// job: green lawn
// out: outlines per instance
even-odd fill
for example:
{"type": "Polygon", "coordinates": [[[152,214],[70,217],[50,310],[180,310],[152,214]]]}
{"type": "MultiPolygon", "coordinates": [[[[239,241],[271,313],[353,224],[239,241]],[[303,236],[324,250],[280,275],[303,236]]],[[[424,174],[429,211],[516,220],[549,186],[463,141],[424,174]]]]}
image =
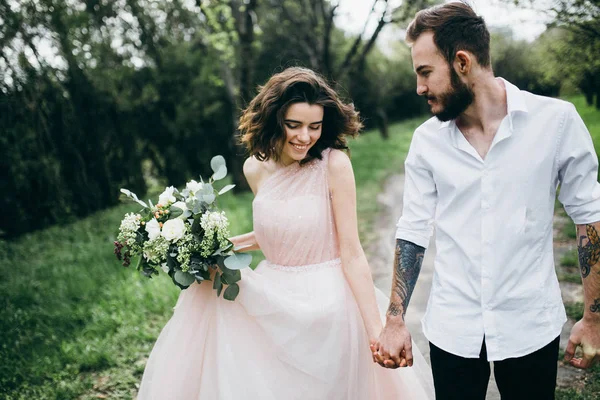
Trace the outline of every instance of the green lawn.
{"type": "MultiPolygon", "coordinates": [[[[0,312],[2,344],[0,348],[0,398],[21,399],[91,399],[100,398],[123,399],[132,398],[142,374],[146,358],[160,330],[170,316],[179,291],[164,275],[147,281],[134,270],[121,267],[113,255],[113,246],[120,220],[125,212],[134,211],[139,207],[133,204],[125,204],[96,214],[70,225],[53,227],[24,236],[13,242],[0,241],[0,290],[2,294],[0,312]]],[[[402,170],[402,164],[413,131],[423,119],[392,125],[390,139],[384,142],[375,131],[365,134],[351,144],[357,186],[361,237],[365,239],[377,210],[376,196],[388,174],[402,170]]],[[[240,195],[224,195],[220,200],[232,223],[232,235],[251,230],[251,193],[240,195]]]]}
{"type": "MultiPolygon", "coordinates": [[[[600,398],[600,364],[598,364],[587,374],[584,388],[581,391],[573,389],[557,389],[556,394],[556,400],[591,400],[600,398]]],[[[595,109],[595,107],[587,105],[583,96],[570,97],[566,99],[574,104],[589,130],[592,137],[597,154],[600,154],[600,110],[595,109]]],[[[583,303],[569,303],[565,304],[568,316],[573,320],[577,320],[581,318],[583,314],[583,303]]],[[[560,262],[565,266],[578,265],[577,255],[574,251],[566,254],[560,262]]],[[[575,241],[575,230],[572,224],[566,224],[563,228],[562,236],[571,238],[575,241]]],[[[580,276],[573,274],[560,277],[564,280],[581,284],[581,280],[580,276]]]]}
{"type": "Polygon", "coordinates": [[[591,134],[597,154],[600,154],[600,111],[593,106],[589,106],[587,105],[583,96],[577,96],[565,98],[576,106],[578,112],[584,121],[591,134]]]}

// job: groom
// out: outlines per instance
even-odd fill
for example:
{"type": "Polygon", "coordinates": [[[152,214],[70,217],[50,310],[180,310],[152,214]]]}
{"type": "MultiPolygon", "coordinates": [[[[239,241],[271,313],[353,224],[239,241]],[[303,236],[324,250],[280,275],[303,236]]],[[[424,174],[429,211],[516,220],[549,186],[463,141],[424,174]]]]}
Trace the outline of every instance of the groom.
{"type": "Polygon", "coordinates": [[[490,61],[490,36],[483,19],[464,3],[448,3],[418,12],[407,32],[417,79],[417,93],[426,97],[434,117],[416,129],[405,165],[405,189],[403,213],[398,223],[393,285],[386,325],[373,349],[379,364],[389,368],[412,365],[411,337],[404,323],[404,316],[421,267],[423,256],[435,224],[437,253],[430,297],[422,328],[428,340],[437,399],[484,399],[490,375],[490,361],[494,361],[494,374],[503,399],[554,399],[560,333],[566,317],[553,262],[552,224],[555,196],[560,185],[559,200],[577,226],[577,241],[585,298],[584,316],[572,329],[564,358],[577,368],[587,368],[600,358],[600,186],[597,181],[598,161],[589,133],[571,103],[522,91],[504,79],[494,77],[490,61]],[[577,346],[582,349],[581,359],[574,356],[577,346]]]}

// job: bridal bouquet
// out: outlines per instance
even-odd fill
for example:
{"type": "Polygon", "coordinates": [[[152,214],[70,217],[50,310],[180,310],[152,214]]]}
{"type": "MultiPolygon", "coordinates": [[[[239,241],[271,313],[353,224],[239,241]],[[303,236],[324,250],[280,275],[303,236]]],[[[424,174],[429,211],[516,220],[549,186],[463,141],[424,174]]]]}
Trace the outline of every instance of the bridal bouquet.
{"type": "Polygon", "coordinates": [[[132,257],[139,256],[137,268],[144,275],[150,278],[161,269],[170,276],[174,284],[183,289],[187,288],[195,281],[199,283],[211,280],[211,272],[214,272],[213,287],[219,297],[225,285],[227,286],[222,297],[228,300],[234,300],[240,291],[237,283],[241,278],[240,270],[249,266],[252,255],[234,252],[237,248],[229,241],[228,220],[224,212],[218,209],[216,205],[217,197],[231,190],[235,185],[228,185],[217,191],[212,184],[228,175],[223,156],[216,156],[211,161],[211,167],[214,173],[208,182],[192,180],[186,184],[186,188],[180,192],[174,187],[167,187],[159,197],[155,206],[149,199],[148,204],[138,199],[137,195],[126,189],[120,189],[123,194],[143,207],[139,212],[126,214],[120,224],[118,240],[114,242],[116,256],[126,266],[130,265],[132,257]]]}

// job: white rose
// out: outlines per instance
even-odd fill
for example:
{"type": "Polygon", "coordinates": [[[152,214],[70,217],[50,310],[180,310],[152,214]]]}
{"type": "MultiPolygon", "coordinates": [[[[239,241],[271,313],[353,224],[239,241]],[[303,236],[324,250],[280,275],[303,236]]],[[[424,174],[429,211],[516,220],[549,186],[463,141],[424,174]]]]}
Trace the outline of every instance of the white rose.
{"type": "Polygon", "coordinates": [[[191,215],[191,213],[188,208],[185,202],[181,201],[179,201],[177,202],[172,204],[171,207],[176,207],[182,210],[184,212],[177,218],[184,220],[191,215]]]}
{"type": "Polygon", "coordinates": [[[185,232],[185,225],[182,219],[172,219],[165,222],[161,234],[162,236],[169,241],[175,241],[180,239],[184,236],[185,232]]]}
{"type": "Polygon", "coordinates": [[[174,194],[175,188],[172,186],[166,188],[164,192],[159,196],[159,204],[165,206],[176,201],[176,197],[175,199],[174,194]]]}
{"type": "Polygon", "coordinates": [[[157,238],[160,234],[161,230],[160,226],[158,222],[154,217],[152,220],[147,223],[146,222],[145,229],[147,233],[148,231],[149,239],[149,240],[153,240],[157,238]]]}
{"type": "Polygon", "coordinates": [[[193,195],[195,195],[198,191],[202,189],[203,184],[198,182],[194,180],[189,181],[191,182],[187,182],[186,187],[190,192],[193,195]]]}

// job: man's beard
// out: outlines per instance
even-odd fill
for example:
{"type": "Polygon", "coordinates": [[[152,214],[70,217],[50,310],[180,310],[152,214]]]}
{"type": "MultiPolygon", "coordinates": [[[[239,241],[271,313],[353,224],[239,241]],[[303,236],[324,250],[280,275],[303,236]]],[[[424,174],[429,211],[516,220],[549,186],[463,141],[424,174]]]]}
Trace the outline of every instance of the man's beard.
{"type": "Polygon", "coordinates": [[[474,99],[474,93],[466,84],[462,82],[454,69],[450,66],[450,72],[451,88],[446,92],[438,96],[435,100],[442,106],[442,111],[433,114],[442,122],[451,120],[456,118],[467,109],[474,99]]]}

